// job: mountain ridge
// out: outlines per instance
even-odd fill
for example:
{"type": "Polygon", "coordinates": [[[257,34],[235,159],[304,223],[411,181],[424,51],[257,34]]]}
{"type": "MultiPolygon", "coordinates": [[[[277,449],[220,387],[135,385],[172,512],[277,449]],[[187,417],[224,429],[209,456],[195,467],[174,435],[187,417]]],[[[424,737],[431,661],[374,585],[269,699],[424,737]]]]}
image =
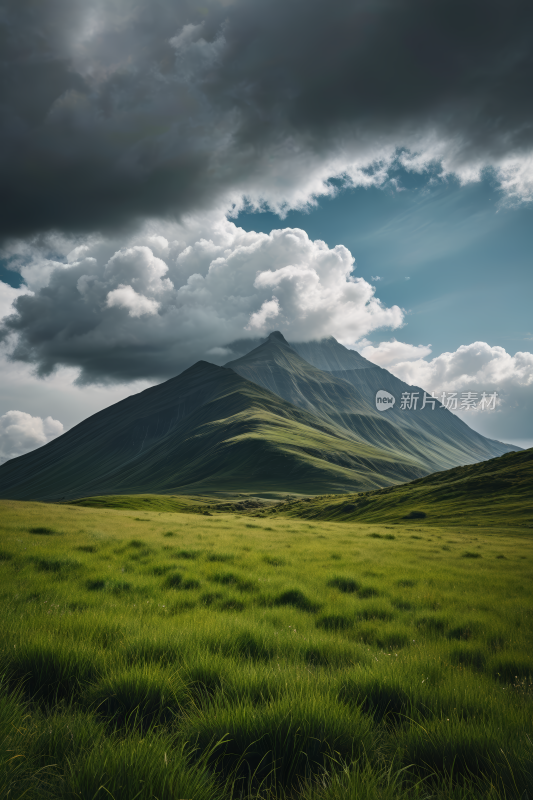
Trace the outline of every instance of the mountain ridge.
{"type": "Polygon", "coordinates": [[[308,350],[309,357],[332,366],[358,364],[354,370],[323,371],[306,361],[278,332],[274,332],[250,353],[221,367],[202,360],[170,380],[129,397],[92,416],[46,445],[0,466],[0,498],[56,500],[93,495],[153,493],[200,493],[223,491],[288,492],[308,494],[370,490],[419,478],[432,472],[494,456],[516,448],[483,438],[448,411],[402,413],[397,407],[383,414],[374,408],[375,386],[398,389],[407,386],[392,375],[349,351],[332,338],[326,341],[324,356],[320,356],[320,342],[308,350]]]}
{"type": "MultiPolygon", "coordinates": [[[[471,429],[461,420],[446,409],[400,410],[400,402],[386,412],[377,411],[374,402],[377,389],[393,388],[396,393],[416,388],[403,383],[386,370],[364,359],[355,370],[323,371],[305,361],[278,331],[271,334],[257,347],[239,359],[227,362],[225,366],[234,370],[243,377],[269,389],[291,403],[305,409],[344,430],[346,435],[359,441],[376,444],[395,453],[407,453],[421,463],[428,473],[497,456],[517,448],[486,438],[471,429]]],[[[327,342],[328,349],[345,350],[351,360],[353,351],[349,351],[331,337],[327,342]]],[[[319,355],[320,342],[315,342],[311,355],[319,355]]]]}
{"type": "Polygon", "coordinates": [[[227,369],[204,362],[198,362],[175,378],[125,399],[94,415],[43,447],[7,462],[0,467],[0,498],[54,500],[101,494],[203,492],[225,487],[256,490],[318,492],[325,484],[333,491],[393,484],[421,475],[420,467],[409,458],[395,459],[378,448],[349,440],[336,428],[227,369]]]}

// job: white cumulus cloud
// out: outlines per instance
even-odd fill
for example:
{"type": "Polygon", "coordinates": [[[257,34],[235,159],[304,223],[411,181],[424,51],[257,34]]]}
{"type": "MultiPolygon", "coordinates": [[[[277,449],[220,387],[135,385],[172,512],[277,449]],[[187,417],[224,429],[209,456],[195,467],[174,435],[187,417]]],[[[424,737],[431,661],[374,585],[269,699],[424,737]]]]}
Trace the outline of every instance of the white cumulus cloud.
{"type": "Polygon", "coordinates": [[[487,436],[528,446],[533,445],[533,352],[517,352],[513,356],[502,347],[480,342],[460,346],[456,351],[443,353],[429,360],[424,357],[430,354],[430,348],[422,345],[417,347],[399,342],[384,342],[376,348],[367,346],[360,351],[370,360],[388,368],[395,375],[411,385],[415,385],[439,395],[443,392],[456,392],[459,399],[463,393],[472,392],[480,400],[483,392],[490,394],[497,393],[497,404],[493,411],[481,410],[479,407],[458,413],[470,426],[487,436]]]}
{"type": "Polygon", "coordinates": [[[369,344],[359,349],[359,352],[366,358],[382,367],[389,368],[395,364],[407,361],[422,359],[431,354],[432,350],[430,345],[418,345],[416,346],[398,341],[394,339],[388,342],[382,342],[377,346],[369,344]]]}
{"type": "Polygon", "coordinates": [[[106,305],[110,308],[116,306],[127,309],[130,316],[135,318],[145,315],[152,315],[157,314],[160,304],[156,301],[136,292],[131,285],[119,284],[118,288],[108,293],[106,300],[106,305]]]}
{"type": "Polygon", "coordinates": [[[497,346],[492,347],[484,342],[476,342],[469,345],[463,345],[453,352],[446,352],[428,361],[418,358],[410,358],[396,363],[392,371],[399,377],[411,383],[417,382],[423,386],[430,386],[437,391],[453,390],[454,387],[462,387],[471,384],[485,385],[489,388],[501,387],[513,384],[517,386],[533,387],[533,354],[526,352],[517,352],[513,357],[504,348],[497,346]]]}
{"type": "Polygon", "coordinates": [[[267,324],[267,322],[275,319],[280,313],[280,307],[278,298],[274,297],[269,301],[265,301],[257,312],[252,313],[248,324],[246,327],[247,330],[263,330],[267,324]]]}
{"type": "MultiPolygon", "coordinates": [[[[277,328],[291,341],[302,341],[332,335],[350,347],[374,330],[399,328],[403,325],[404,313],[397,305],[387,307],[376,297],[374,285],[355,275],[354,257],[342,244],[329,248],[322,240],[312,241],[302,229],[287,228],[268,233],[246,232],[221,215],[188,219],[185,224],[154,223],[126,240],[89,236],[86,241],[54,238],[55,253],[64,252],[60,267],[49,274],[47,285],[16,301],[17,315],[4,322],[4,336],[14,342],[12,358],[36,365],[40,374],[49,374],[59,366],[79,368],[82,382],[122,381],[170,377],[203,357],[223,362],[225,344],[245,336],[263,335],[277,328]]],[[[23,258],[37,271],[51,245],[42,239],[23,258]]]]}
{"type": "Polygon", "coordinates": [[[47,443],[63,433],[63,424],[49,416],[43,419],[18,410],[11,410],[0,417],[0,464],[37,448],[47,443]]]}

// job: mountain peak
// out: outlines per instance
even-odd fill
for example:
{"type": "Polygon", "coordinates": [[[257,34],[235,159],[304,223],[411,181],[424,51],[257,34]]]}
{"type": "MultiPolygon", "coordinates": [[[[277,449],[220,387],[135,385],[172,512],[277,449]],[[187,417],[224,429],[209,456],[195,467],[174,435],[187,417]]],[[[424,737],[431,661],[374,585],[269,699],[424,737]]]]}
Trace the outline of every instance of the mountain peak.
{"type": "Polygon", "coordinates": [[[283,335],[280,331],[275,331],[270,333],[266,340],[268,342],[275,342],[284,344],[290,347],[289,343],[286,340],[283,335]]]}

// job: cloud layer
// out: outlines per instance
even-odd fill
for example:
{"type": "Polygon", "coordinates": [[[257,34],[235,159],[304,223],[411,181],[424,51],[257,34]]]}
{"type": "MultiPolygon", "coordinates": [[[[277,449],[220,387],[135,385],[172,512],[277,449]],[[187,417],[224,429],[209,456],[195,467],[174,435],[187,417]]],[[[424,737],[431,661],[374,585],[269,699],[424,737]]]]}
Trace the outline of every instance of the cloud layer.
{"type": "Polygon", "coordinates": [[[15,299],[15,313],[5,318],[2,334],[15,360],[35,364],[42,375],[49,374],[59,365],[81,369],[81,381],[127,381],[140,378],[155,379],[170,377],[201,358],[222,363],[232,356],[220,347],[245,335],[256,337],[278,328],[293,342],[332,335],[349,346],[376,329],[395,329],[403,325],[403,312],[398,306],[386,307],[376,298],[374,287],[364,280],[353,276],[354,258],[341,244],[331,249],[321,240],[313,241],[300,229],[279,229],[267,234],[243,231],[225,218],[213,215],[209,220],[190,218],[187,225],[158,226],[157,232],[148,227],[129,240],[91,236],[79,241],[53,235],[32,245],[19,243],[10,251],[27,284],[26,293],[15,299]]]}
{"type": "Polygon", "coordinates": [[[10,459],[21,455],[45,444],[63,433],[63,424],[49,416],[43,419],[18,410],[11,410],[0,417],[0,465],[10,459]]]}
{"type": "Polygon", "coordinates": [[[370,344],[360,343],[363,345],[358,348],[359,352],[367,359],[387,369],[396,364],[407,362],[420,361],[432,353],[431,345],[422,345],[414,346],[394,339],[388,342],[381,342],[377,347],[370,344]]]}
{"type": "Polygon", "coordinates": [[[204,208],[267,203],[274,209],[303,206],[317,195],[335,191],[328,181],[334,175],[356,185],[384,185],[395,162],[418,172],[438,163],[440,171],[457,174],[462,182],[476,180],[489,167],[509,199],[521,200],[533,198],[533,112],[529,97],[533,80],[533,6],[520,0],[481,4],[476,0],[405,0],[370,4],[364,0],[292,0],[207,0],[177,3],[173,0],[51,0],[45,3],[6,0],[0,13],[2,33],[0,183],[3,195],[3,235],[20,236],[53,229],[68,231],[111,229],[145,218],[172,216],[204,208]]]}
{"type": "Polygon", "coordinates": [[[467,424],[486,435],[506,441],[531,440],[531,420],[533,416],[533,352],[518,352],[513,356],[500,346],[492,347],[482,341],[459,347],[455,352],[446,352],[430,360],[418,356],[427,356],[431,351],[429,347],[418,348],[394,341],[381,343],[378,347],[366,347],[360,351],[371,360],[385,367],[398,377],[410,384],[418,386],[439,396],[441,392],[476,392],[479,400],[482,392],[498,394],[498,404],[494,411],[469,410],[460,414],[467,424]],[[429,351],[417,354],[418,349],[429,351]]]}

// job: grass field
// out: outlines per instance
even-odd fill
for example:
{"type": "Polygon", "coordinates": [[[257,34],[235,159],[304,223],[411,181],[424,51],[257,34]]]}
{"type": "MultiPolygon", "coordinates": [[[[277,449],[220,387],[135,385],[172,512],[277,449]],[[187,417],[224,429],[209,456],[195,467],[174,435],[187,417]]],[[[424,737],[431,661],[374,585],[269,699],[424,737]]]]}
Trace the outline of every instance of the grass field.
{"type": "Polygon", "coordinates": [[[163,506],[107,508],[0,501],[0,588],[2,607],[0,722],[1,798],[81,798],[85,800],[227,800],[239,798],[297,798],[304,800],[531,798],[533,790],[533,532],[524,528],[433,524],[406,520],[394,525],[230,514],[171,513],[163,506]]]}

